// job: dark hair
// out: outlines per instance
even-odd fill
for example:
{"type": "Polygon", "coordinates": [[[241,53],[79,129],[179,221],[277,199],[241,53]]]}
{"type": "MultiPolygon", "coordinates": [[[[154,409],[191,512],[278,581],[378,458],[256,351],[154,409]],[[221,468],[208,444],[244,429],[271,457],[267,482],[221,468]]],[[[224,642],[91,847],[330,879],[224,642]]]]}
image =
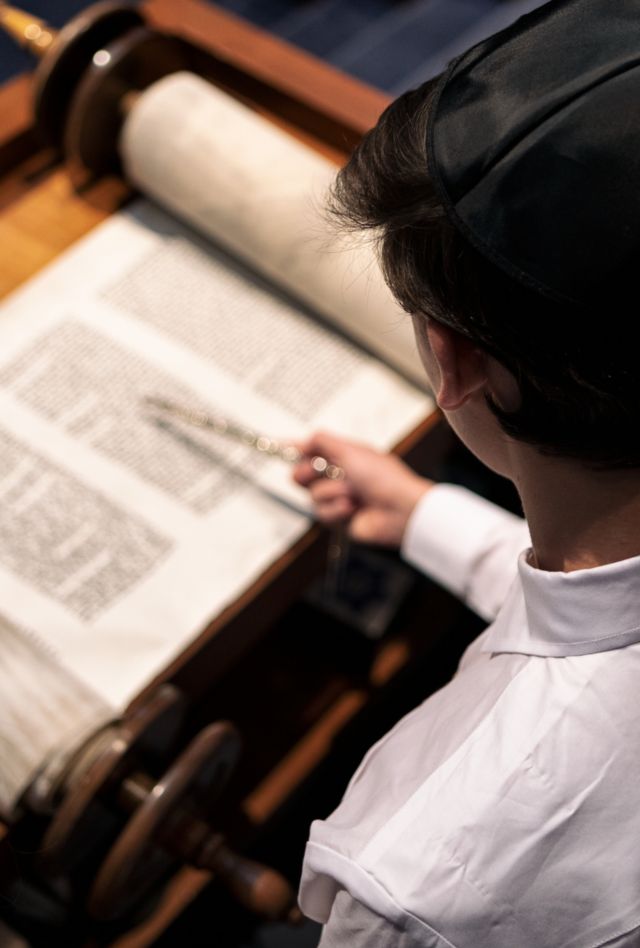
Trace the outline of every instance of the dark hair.
{"type": "Polygon", "coordinates": [[[381,263],[388,285],[404,309],[413,315],[424,315],[448,324],[494,356],[515,375],[521,390],[521,407],[510,414],[488,401],[504,430],[517,439],[532,443],[548,454],[577,458],[599,468],[628,468],[640,466],[640,440],[635,435],[640,422],[640,380],[636,369],[635,324],[637,304],[633,308],[622,288],[587,309],[552,301],[512,279],[478,252],[450,222],[431,179],[427,165],[426,130],[436,80],[404,94],[387,108],[374,128],[364,138],[338,176],[331,199],[331,212],[344,226],[378,230],[381,263]]]}

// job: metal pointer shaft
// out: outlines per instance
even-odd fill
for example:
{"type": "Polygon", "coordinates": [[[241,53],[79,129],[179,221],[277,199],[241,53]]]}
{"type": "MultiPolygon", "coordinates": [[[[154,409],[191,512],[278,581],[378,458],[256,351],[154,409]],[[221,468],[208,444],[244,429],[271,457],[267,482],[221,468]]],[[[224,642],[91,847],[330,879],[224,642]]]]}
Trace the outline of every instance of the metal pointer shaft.
{"type": "MultiPolygon", "coordinates": [[[[257,432],[219,413],[208,413],[195,409],[191,409],[169,400],[154,396],[148,396],[143,400],[147,406],[177,419],[189,425],[210,430],[217,434],[233,440],[261,453],[284,461],[291,464],[301,463],[305,455],[294,445],[285,443],[257,432]]],[[[310,461],[316,473],[332,480],[340,480],[344,478],[344,470],[321,456],[312,456],[310,461]]]]}

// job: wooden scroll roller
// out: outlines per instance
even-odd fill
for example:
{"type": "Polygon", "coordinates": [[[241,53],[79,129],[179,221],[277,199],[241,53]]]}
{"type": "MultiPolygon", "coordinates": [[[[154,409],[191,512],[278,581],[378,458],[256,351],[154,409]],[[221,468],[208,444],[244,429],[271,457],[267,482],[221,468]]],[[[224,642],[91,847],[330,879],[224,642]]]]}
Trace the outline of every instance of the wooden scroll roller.
{"type": "Polygon", "coordinates": [[[38,877],[60,889],[61,879],[70,886],[74,905],[83,904],[90,918],[109,922],[131,915],[179,867],[186,864],[211,872],[247,909],[267,919],[299,919],[292,888],[279,873],[236,855],[210,823],[216,801],[238,758],[241,743],[236,729],[225,721],[207,726],[171,761],[171,755],[183,718],[184,703],[175,687],[164,685],[143,706],[118,721],[110,708],[47,655],[36,642],[3,628],[0,637],[0,746],[7,762],[0,787],[0,808],[5,819],[19,824],[35,813],[46,824],[33,865],[38,877]]]}
{"type": "MultiPolygon", "coordinates": [[[[209,80],[212,75],[210,57],[203,50],[182,39],[151,29],[132,8],[107,1],[90,7],[57,34],[40,21],[25,27],[24,19],[10,21],[12,32],[41,56],[35,76],[35,123],[48,143],[63,151],[76,188],[113,173],[318,314],[424,389],[424,373],[417,354],[410,323],[386,286],[372,242],[338,234],[322,209],[337,168],[330,160],[291,136],[209,80]],[[25,31],[41,40],[24,40],[25,31]]],[[[8,7],[0,2],[0,23],[8,27],[8,7]]]]}
{"type": "Polygon", "coordinates": [[[107,847],[88,894],[87,907],[91,917],[107,922],[133,911],[174,870],[184,864],[212,872],[248,910],[267,918],[298,920],[294,894],[285,879],[273,870],[236,855],[226,843],[223,835],[212,830],[209,823],[214,805],[238,758],[241,743],[235,728],[225,721],[212,724],[203,729],[159,776],[155,776],[168,736],[175,733],[179,725],[182,704],[176,689],[164,685],[146,705],[126,720],[100,733],[80,750],[75,761],[70,763],[66,775],[67,787],[43,841],[43,866],[72,875],[81,861],[82,842],[101,821],[99,811],[107,806],[122,819],[122,827],[107,847]]]}
{"type": "Polygon", "coordinates": [[[119,162],[116,146],[119,130],[131,96],[168,74],[189,66],[189,45],[176,38],[149,29],[140,13],[132,6],[104,0],[86,9],[59,31],[54,30],[41,20],[5,3],[0,3],[0,25],[40,60],[34,75],[34,112],[36,128],[46,143],[65,152],[78,184],[83,174],[99,175],[119,170],[119,162]]]}

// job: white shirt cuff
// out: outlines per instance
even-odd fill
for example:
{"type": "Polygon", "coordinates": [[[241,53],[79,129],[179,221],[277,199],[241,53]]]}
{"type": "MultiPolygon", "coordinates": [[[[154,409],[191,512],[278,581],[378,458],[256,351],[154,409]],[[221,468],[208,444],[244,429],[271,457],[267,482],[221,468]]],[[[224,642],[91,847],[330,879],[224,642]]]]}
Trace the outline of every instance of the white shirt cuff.
{"type": "Polygon", "coordinates": [[[517,572],[517,555],[530,544],[527,525],[523,520],[462,487],[439,483],[425,493],[416,506],[407,524],[400,551],[408,562],[427,574],[462,599],[486,619],[494,619],[517,572]]]}

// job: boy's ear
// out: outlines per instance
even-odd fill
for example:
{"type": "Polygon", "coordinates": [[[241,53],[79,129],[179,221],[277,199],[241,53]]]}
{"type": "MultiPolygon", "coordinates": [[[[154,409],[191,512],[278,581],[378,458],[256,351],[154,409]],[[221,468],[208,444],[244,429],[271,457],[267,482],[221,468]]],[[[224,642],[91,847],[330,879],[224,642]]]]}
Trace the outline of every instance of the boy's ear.
{"type": "Polygon", "coordinates": [[[480,390],[487,390],[488,380],[486,355],[472,342],[453,329],[430,318],[427,324],[426,330],[429,347],[437,368],[437,377],[433,379],[438,406],[446,411],[453,411],[459,408],[480,390]]]}

